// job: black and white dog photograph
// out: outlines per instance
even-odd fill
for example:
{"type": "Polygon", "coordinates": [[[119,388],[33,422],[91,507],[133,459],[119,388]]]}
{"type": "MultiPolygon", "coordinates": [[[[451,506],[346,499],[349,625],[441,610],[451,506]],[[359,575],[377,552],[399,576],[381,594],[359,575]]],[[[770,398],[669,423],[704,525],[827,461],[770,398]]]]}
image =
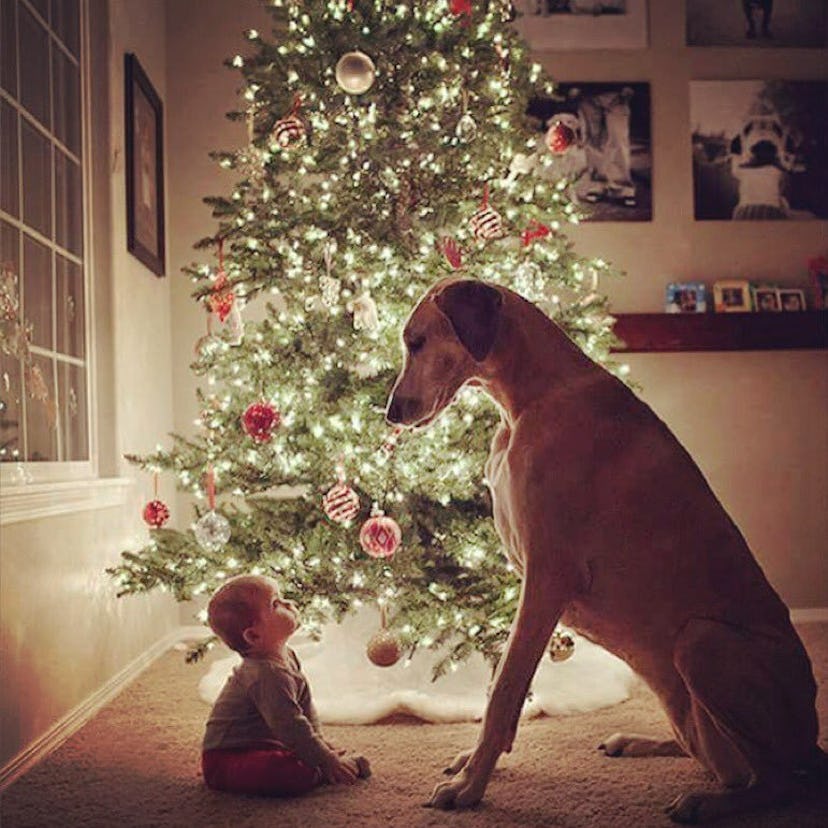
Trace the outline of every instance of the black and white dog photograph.
{"type": "Polygon", "coordinates": [[[691,82],[690,99],[693,163],[695,219],[700,220],[811,220],[828,218],[828,83],[815,81],[699,81],[691,82]]]}
{"type": "Polygon", "coordinates": [[[686,0],[686,30],[688,46],[792,47],[805,48],[825,48],[828,44],[828,2],[824,0],[686,0]]]}
{"type": "Polygon", "coordinates": [[[515,17],[513,24],[534,50],[563,50],[645,48],[647,44],[647,0],[516,0],[513,4],[515,17]]]}
{"type": "Polygon", "coordinates": [[[541,142],[547,155],[542,166],[543,174],[555,180],[566,177],[570,182],[568,196],[581,207],[587,221],[648,221],[652,219],[652,175],[650,85],[642,82],[584,83],[567,82],[558,85],[556,98],[536,98],[529,102],[528,114],[546,135],[561,123],[572,140],[566,152],[549,153],[547,140],[541,142]]]}

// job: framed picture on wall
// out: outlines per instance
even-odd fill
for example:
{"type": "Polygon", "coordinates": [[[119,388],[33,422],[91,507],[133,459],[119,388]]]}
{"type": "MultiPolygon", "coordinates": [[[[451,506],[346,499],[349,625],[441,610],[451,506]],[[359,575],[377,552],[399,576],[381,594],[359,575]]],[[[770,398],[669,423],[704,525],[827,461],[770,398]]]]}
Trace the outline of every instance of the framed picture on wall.
{"type": "Polygon", "coordinates": [[[530,101],[527,113],[545,133],[557,122],[565,123],[574,138],[567,152],[553,155],[543,169],[543,174],[556,181],[567,178],[570,182],[568,195],[585,213],[584,221],[649,221],[652,217],[652,175],[650,85],[642,82],[584,83],[567,82],[557,85],[558,98],[536,98],[530,101]]]}
{"type": "Polygon", "coordinates": [[[163,114],[161,101],[150,81],[134,54],[128,53],[125,57],[125,125],[127,249],[157,276],[165,276],[164,185],[163,170],[163,114]]]}
{"type": "Polygon", "coordinates": [[[743,81],[693,81],[690,86],[690,106],[695,218],[701,220],[811,220],[828,218],[828,83],[820,81],[747,80],[743,81]]]}
{"type": "Polygon", "coordinates": [[[744,48],[771,47],[826,48],[828,44],[828,4],[823,0],[727,0],[686,0],[686,37],[688,46],[736,46],[744,48]]]}
{"type": "Polygon", "coordinates": [[[513,25],[533,50],[643,49],[648,46],[647,0],[514,0],[516,15],[513,25]]]}

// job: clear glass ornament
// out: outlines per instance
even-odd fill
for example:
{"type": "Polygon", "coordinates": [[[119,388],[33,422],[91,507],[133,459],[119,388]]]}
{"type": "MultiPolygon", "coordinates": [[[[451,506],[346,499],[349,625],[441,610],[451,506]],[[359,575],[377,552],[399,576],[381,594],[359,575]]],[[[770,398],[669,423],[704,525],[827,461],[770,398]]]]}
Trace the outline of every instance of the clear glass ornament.
{"type": "Polygon", "coordinates": [[[367,91],[374,83],[376,70],[373,62],[369,56],[359,51],[355,51],[344,54],[337,63],[335,73],[337,83],[344,91],[350,94],[361,94],[367,91]]]}
{"type": "Polygon", "coordinates": [[[476,136],[478,128],[476,121],[469,113],[465,113],[460,119],[455,130],[456,135],[462,142],[467,143],[472,141],[476,136]]]}
{"type": "Polygon", "coordinates": [[[193,531],[199,545],[207,552],[216,552],[226,544],[231,534],[229,522],[224,517],[213,510],[209,510],[193,526],[193,531]]]}

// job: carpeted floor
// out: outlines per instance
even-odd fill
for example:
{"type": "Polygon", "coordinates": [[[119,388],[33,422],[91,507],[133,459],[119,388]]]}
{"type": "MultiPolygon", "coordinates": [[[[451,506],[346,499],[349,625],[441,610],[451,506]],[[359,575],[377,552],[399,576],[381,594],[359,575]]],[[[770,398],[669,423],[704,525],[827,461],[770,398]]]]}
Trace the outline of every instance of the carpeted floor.
{"type": "MultiPolygon", "coordinates": [[[[0,799],[0,824],[5,828],[150,826],[161,828],[200,826],[291,826],[335,828],[381,826],[450,826],[454,828],[501,828],[505,826],[582,827],[669,826],[661,808],[686,789],[713,787],[701,768],[689,759],[609,759],[596,749],[602,738],[617,730],[669,735],[667,722],[647,688],[638,687],[629,702],[597,712],[533,720],[522,725],[512,754],[502,759],[482,804],[474,811],[445,813],[421,807],[446,762],[462,749],[474,745],[479,724],[429,725],[414,722],[325,728],[328,737],[371,758],[375,777],[352,787],[322,788],[302,799],[270,800],[216,794],[204,788],[198,770],[198,749],[207,708],[198,698],[197,685],[205,667],[184,665],[181,652],[171,651],[158,660],[97,716],[54,753],[10,787],[0,799]]],[[[792,806],[717,823],[728,828],[825,828],[828,824],[828,790],[811,787],[792,806]]],[[[799,626],[820,684],[819,706],[823,748],[828,748],[828,623],[799,626]]]]}

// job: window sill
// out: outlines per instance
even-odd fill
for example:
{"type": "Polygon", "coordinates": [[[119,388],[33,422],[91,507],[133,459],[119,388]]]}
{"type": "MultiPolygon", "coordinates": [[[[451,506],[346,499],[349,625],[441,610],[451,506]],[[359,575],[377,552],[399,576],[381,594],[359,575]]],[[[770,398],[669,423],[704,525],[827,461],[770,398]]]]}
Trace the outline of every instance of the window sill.
{"type": "Polygon", "coordinates": [[[4,486],[0,495],[0,526],[8,524],[85,511],[117,507],[125,504],[132,481],[126,478],[102,478],[59,483],[40,483],[12,486],[4,486]]]}

